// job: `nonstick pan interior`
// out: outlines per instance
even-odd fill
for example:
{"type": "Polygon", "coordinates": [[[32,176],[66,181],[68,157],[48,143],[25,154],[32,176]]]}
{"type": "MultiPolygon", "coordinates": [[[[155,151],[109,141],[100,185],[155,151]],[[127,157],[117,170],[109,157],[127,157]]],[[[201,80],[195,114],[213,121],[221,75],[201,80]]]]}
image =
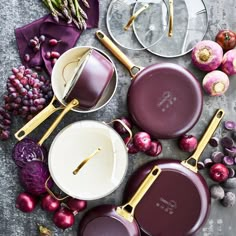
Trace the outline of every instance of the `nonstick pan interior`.
{"type": "Polygon", "coordinates": [[[129,90],[127,99],[129,112],[134,121],[139,127],[152,135],[153,137],[162,139],[175,138],[189,131],[196,123],[201,115],[203,100],[200,84],[192,74],[182,67],[171,63],[165,63],[161,64],[157,64],[149,66],[140,72],[133,80],[129,90]]]}
{"type": "Polygon", "coordinates": [[[141,228],[147,235],[156,236],[167,236],[174,235],[178,236],[193,235],[202,225],[208,216],[210,203],[210,197],[208,187],[203,177],[199,173],[197,174],[188,169],[182,165],[176,160],[166,159],[164,160],[157,160],[150,162],[143,166],[134,173],[128,183],[125,189],[124,202],[128,200],[136,190],[147,174],[154,165],[158,165],[162,172],[158,179],[153,184],[137,206],[135,212],[135,217],[141,228]]]}

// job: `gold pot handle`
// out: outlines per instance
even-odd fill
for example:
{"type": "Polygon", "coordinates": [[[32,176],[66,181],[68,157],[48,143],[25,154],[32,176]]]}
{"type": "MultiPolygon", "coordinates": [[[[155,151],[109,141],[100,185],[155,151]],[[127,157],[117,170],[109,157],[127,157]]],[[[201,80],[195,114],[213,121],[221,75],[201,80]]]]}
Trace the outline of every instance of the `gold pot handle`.
{"type": "Polygon", "coordinates": [[[128,69],[130,74],[133,79],[136,75],[142,68],[138,66],[134,65],[134,63],[117,47],[102,31],[98,30],[97,32],[96,30],[96,35],[100,42],[108,49],[109,49],[114,56],[128,69]]]}
{"type": "Polygon", "coordinates": [[[122,120],[118,119],[113,119],[115,120],[111,120],[113,121],[106,123],[107,122],[103,122],[108,125],[109,125],[115,122],[120,122],[118,123],[122,124],[123,127],[128,131],[129,135],[129,140],[126,144],[126,147],[132,139],[133,135],[132,131],[131,130],[122,120]]]}
{"type": "Polygon", "coordinates": [[[34,117],[21,128],[20,130],[15,133],[15,138],[19,140],[19,141],[23,139],[24,138],[36,128],[52,114],[58,110],[65,108],[62,105],[58,107],[55,106],[54,103],[56,101],[56,97],[54,96],[48,106],[47,106],[34,117]]]}
{"type": "Polygon", "coordinates": [[[130,222],[132,222],[134,218],[134,212],[136,207],[140,201],[146,193],[157,178],[160,174],[161,173],[161,169],[157,166],[155,165],[153,168],[141,184],[140,186],[134,195],[128,203],[122,206],[116,208],[116,212],[130,222]]]}
{"type": "Polygon", "coordinates": [[[38,144],[41,146],[43,143],[49,136],[60,122],[65,115],[73,108],[79,105],[79,101],[76,99],[72,99],[70,103],[69,102],[61,113],[56,119],[46,132],[43,136],[39,141],[38,144]]]}
{"type": "Polygon", "coordinates": [[[172,37],[173,35],[173,30],[174,16],[173,1],[174,0],[169,0],[169,24],[168,37],[172,37]]]}
{"type": "Polygon", "coordinates": [[[67,194],[65,197],[58,198],[52,191],[48,186],[48,181],[50,180],[51,176],[49,176],[46,181],[44,187],[45,185],[45,188],[50,195],[54,198],[59,201],[62,201],[69,197],[67,194]]]}
{"type": "Polygon", "coordinates": [[[192,156],[191,156],[186,160],[182,161],[181,164],[183,165],[194,172],[197,173],[198,171],[197,163],[202,153],[209,141],[211,137],[220,123],[225,113],[223,109],[218,109],[216,113],[212,119],[207,129],[201,139],[195,151],[192,156]]]}

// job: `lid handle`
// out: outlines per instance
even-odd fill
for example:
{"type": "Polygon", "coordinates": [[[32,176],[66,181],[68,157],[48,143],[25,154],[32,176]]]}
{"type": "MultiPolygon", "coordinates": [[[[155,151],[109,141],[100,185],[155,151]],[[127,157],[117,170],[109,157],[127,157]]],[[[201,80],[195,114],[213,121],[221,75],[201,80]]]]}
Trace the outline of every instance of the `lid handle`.
{"type": "Polygon", "coordinates": [[[191,156],[186,160],[182,161],[181,164],[196,173],[198,172],[197,163],[202,153],[209,141],[211,137],[215,131],[223,117],[225,113],[223,109],[218,109],[216,113],[213,118],[204,134],[201,139],[195,151],[192,156],[191,156]]]}
{"type": "Polygon", "coordinates": [[[175,0],[169,0],[169,24],[168,37],[172,37],[173,35],[173,29],[174,17],[173,2],[175,0]]]}
{"type": "Polygon", "coordinates": [[[136,207],[140,201],[146,193],[157,178],[160,175],[161,171],[161,170],[156,164],[146,177],[134,195],[128,203],[122,206],[118,207],[117,207],[116,211],[119,215],[123,217],[130,222],[132,222],[134,218],[134,211],[136,207]]]}
{"type": "Polygon", "coordinates": [[[127,31],[133,23],[136,18],[145,10],[149,7],[149,4],[144,4],[142,7],[133,14],[127,23],[124,27],[124,31],[125,30],[127,31]]]}

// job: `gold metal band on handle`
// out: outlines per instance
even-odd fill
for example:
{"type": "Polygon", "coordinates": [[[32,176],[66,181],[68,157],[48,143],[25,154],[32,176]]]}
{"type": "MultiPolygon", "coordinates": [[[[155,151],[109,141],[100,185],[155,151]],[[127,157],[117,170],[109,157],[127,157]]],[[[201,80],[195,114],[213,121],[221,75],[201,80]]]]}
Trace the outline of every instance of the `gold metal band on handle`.
{"type": "Polygon", "coordinates": [[[197,163],[202,153],[209,141],[216,129],[220,123],[225,113],[223,109],[218,109],[211,122],[201,139],[195,151],[192,156],[191,156],[186,160],[182,161],[181,164],[183,165],[194,172],[197,173],[198,171],[197,163]]]}
{"type": "Polygon", "coordinates": [[[149,4],[144,4],[142,8],[141,8],[136,12],[132,15],[128,22],[124,27],[124,31],[125,30],[127,31],[133,23],[134,21],[138,16],[139,14],[140,16],[140,13],[147,9],[149,6],[149,4]]]}
{"type": "Polygon", "coordinates": [[[153,168],[141,184],[140,186],[134,195],[128,203],[122,206],[116,208],[116,212],[121,216],[130,222],[132,222],[134,218],[134,211],[137,205],[143,197],[154,182],[160,174],[161,172],[161,170],[156,164],[153,168]]]}

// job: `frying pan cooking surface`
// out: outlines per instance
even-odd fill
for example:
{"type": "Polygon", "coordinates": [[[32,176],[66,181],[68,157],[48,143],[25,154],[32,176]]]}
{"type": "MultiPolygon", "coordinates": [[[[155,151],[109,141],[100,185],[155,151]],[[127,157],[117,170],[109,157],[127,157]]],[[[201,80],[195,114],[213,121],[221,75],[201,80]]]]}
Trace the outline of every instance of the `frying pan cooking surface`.
{"type": "Polygon", "coordinates": [[[147,193],[136,207],[135,217],[141,228],[147,235],[158,236],[168,236],[172,235],[181,236],[190,235],[204,223],[208,215],[210,200],[209,191],[204,179],[200,174],[195,175],[192,171],[181,165],[179,161],[174,161],[170,159],[163,160],[159,160],[151,162],[142,167],[133,175],[128,184],[125,191],[125,200],[129,199],[139,184],[154,165],[157,165],[163,170],[157,181],[155,181],[147,193]],[[188,217],[186,217],[186,212],[188,212],[188,217]]]}
{"type": "Polygon", "coordinates": [[[128,93],[128,109],[133,119],[137,125],[147,132],[158,138],[175,138],[186,132],[192,128],[199,118],[202,108],[202,92],[199,83],[190,72],[179,66],[171,63],[164,63],[160,64],[155,64],[146,68],[137,75],[137,77],[133,80],[128,93]]]}

